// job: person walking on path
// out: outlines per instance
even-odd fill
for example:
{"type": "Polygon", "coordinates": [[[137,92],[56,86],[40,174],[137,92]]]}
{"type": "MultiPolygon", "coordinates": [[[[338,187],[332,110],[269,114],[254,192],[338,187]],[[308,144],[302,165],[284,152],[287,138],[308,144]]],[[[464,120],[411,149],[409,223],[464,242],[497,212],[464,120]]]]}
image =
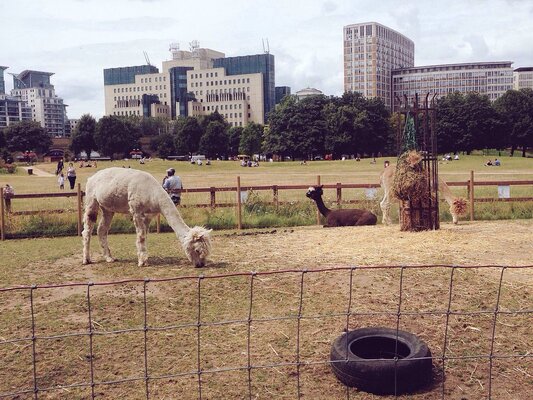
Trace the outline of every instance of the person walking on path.
{"type": "Polygon", "coordinates": [[[56,173],[56,175],[58,175],[62,172],[63,172],[64,167],[64,163],[63,159],[60,159],[57,164],[56,173]]]}
{"type": "Polygon", "coordinates": [[[76,171],[74,167],[72,162],[70,162],[68,167],[67,170],[67,177],[69,181],[70,185],[70,189],[73,190],[75,186],[76,176],[76,171]]]}

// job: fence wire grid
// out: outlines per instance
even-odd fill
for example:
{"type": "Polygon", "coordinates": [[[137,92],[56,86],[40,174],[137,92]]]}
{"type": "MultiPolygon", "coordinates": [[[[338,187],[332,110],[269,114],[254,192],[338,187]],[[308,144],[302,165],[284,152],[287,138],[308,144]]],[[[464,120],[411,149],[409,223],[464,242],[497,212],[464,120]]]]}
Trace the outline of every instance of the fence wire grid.
{"type": "Polygon", "coordinates": [[[405,330],[420,336],[432,351],[433,383],[421,392],[407,398],[451,399],[472,390],[478,398],[523,398],[532,393],[533,383],[531,368],[533,353],[531,326],[533,310],[529,284],[533,266],[497,266],[417,265],[413,266],[343,266],[319,269],[286,270],[191,276],[157,279],[134,279],[105,282],[52,284],[0,288],[0,303],[9,304],[0,317],[0,398],[91,398],[127,398],[152,399],[165,397],[189,399],[228,398],[333,398],[360,399],[370,395],[342,386],[330,371],[329,351],[332,340],[347,331],[360,327],[379,326],[405,330]],[[74,307],[76,313],[65,323],[69,307],[74,307]],[[165,384],[170,385],[170,392],[159,389],[165,384]],[[330,282],[329,289],[324,291],[324,282],[330,282]]]}

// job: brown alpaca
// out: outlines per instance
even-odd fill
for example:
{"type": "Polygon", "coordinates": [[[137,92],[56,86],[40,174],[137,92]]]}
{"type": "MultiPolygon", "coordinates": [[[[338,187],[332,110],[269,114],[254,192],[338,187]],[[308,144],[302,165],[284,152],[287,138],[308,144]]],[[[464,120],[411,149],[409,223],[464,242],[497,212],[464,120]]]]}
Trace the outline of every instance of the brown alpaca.
{"type": "Polygon", "coordinates": [[[325,227],[352,226],[375,225],[377,221],[377,217],[370,211],[359,209],[347,209],[331,210],[326,207],[322,199],[323,190],[322,189],[323,186],[315,186],[309,188],[306,194],[307,197],[315,201],[320,212],[326,219],[325,227]]]}

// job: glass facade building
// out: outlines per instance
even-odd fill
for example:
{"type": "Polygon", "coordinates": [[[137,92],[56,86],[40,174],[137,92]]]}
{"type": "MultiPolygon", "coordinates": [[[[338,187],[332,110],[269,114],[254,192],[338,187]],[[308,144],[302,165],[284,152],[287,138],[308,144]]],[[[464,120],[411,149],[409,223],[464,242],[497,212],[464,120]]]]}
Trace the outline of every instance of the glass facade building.
{"type": "Polygon", "coordinates": [[[188,116],[188,102],[189,98],[187,88],[187,71],[193,70],[193,67],[174,67],[169,69],[170,79],[170,91],[171,100],[170,104],[171,108],[171,117],[174,119],[179,116],[188,116]],[[179,103],[179,109],[177,109],[176,103],[179,103]]]}
{"type": "Polygon", "coordinates": [[[140,66],[135,66],[123,67],[104,69],[104,85],[109,85],[130,84],[135,83],[135,76],[138,75],[160,73],[157,67],[150,65],[142,65],[140,66]]]}
{"type": "Polygon", "coordinates": [[[3,94],[5,94],[5,85],[4,74],[4,70],[8,68],[9,67],[0,66],[0,95],[3,94]]]}
{"type": "Polygon", "coordinates": [[[279,87],[275,87],[275,104],[279,104],[283,99],[286,96],[291,94],[291,88],[287,86],[277,86],[279,87]]]}
{"type": "Polygon", "coordinates": [[[269,112],[274,109],[276,99],[275,84],[275,59],[273,54],[259,54],[257,55],[239,56],[213,59],[213,68],[224,68],[226,75],[241,75],[246,74],[261,73],[263,77],[264,109],[264,120],[266,121],[269,112]]]}

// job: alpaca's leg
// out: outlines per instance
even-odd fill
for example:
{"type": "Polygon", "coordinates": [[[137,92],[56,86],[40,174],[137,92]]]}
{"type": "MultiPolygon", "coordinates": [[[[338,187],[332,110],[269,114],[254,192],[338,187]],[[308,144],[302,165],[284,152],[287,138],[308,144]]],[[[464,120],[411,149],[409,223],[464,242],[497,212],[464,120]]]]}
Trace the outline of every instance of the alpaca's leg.
{"type": "Polygon", "coordinates": [[[390,215],[390,202],[389,195],[386,191],[381,202],[380,203],[380,207],[382,211],[382,223],[388,225],[390,225],[392,222],[390,215]]]}
{"type": "Polygon", "coordinates": [[[115,261],[111,254],[108,244],[108,233],[114,213],[110,211],[102,209],[103,215],[98,226],[97,231],[100,243],[103,250],[103,254],[107,262],[111,262],[115,261]]]}
{"type": "Polygon", "coordinates": [[[87,199],[85,208],[84,217],[84,229],[82,233],[83,249],[83,258],[82,263],[87,264],[91,263],[90,252],[90,242],[92,233],[97,217],[99,205],[95,199],[91,200],[87,199]]]}
{"type": "Polygon", "coordinates": [[[146,265],[148,257],[146,245],[146,239],[147,227],[145,223],[146,217],[141,214],[133,214],[133,221],[136,228],[136,232],[137,236],[136,242],[138,258],[138,266],[142,266],[146,265]]]}

